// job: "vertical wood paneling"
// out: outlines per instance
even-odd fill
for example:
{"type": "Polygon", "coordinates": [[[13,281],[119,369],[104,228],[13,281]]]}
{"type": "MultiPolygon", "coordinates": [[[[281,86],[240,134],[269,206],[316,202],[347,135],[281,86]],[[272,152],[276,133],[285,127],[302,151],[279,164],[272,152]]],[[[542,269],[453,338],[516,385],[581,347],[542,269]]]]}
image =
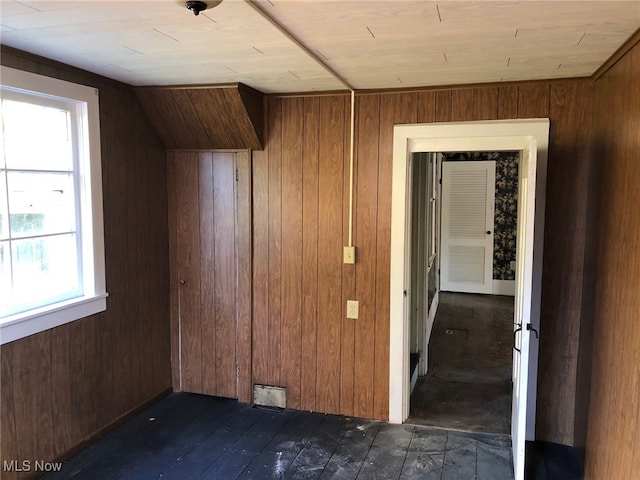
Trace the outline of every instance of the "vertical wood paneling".
{"type": "Polygon", "coordinates": [[[508,86],[502,86],[498,87],[498,119],[513,119],[517,118],[518,112],[518,86],[514,85],[510,85],[508,86]]]}
{"type": "Polygon", "coordinates": [[[334,413],[339,412],[340,390],[340,331],[342,311],[342,266],[341,262],[342,240],[342,219],[343,163],[344,99],[340,97],[321,97],[320,102],[319,163],[319,203],[321,207],[319,211],[318,226],[320,234],[318,244],[318,301],[316,398],[318,411],[334,413]]]}
{"type": "Polygon", "coordinates": [[[359,319],[354,321],[355,332],[354,355],[358,360],[354,366],[354,395],[353,410],[355,416],[373,418],[375,331],[375,319],[376,313],[375,304],[377,225],[378,145],[376,140],[380,127],[380,95],[368,95],[359,98],[358,106],[357,143],[357,188],[355,200],[355,224],[357,231],[356,298],[359,302],[359,319]]]}
{"type": "MultiPolygon", "coordinates": [[[[296,230],[288,227],[287,211],[297,212],[302,201],[302,297],[300,406],[305,409],[340,412],[365,417],[388,418],[389,254],[392,139],[393,124],[468,119],[516,118],[520,116],[551,116],[552,124],[556,121],[562,124],[551,139],[550,160],[563,182],[568,182],[574,167],[583,173],[581,162],[588,162],[588,152],[572,143],[577,131],[589,135],[579,117],[588,117],[589,91],[587,82],[567,82],[567,90],[551,90],[564,82],[551,82],[539,84],[479,87],[463,93],[442,89],[411,94],[388,93],[359,95],[357,99],[354,235],[357,253],[354,278],[350,277],[349,266],[342,265],[341,247],[347,240],[347,216],[348,135],[329,137],[327,132],[338,117],[347,121],[348,99],[344,98],[341,114],[327,115],[330,103],[339,101],[339,97],[304,97],[304,112],[270,113],[269,128],[274,121],[280,133],[269,135],[266,153],[254,152],[254,205],[263,207],[281,201],[281,225],[270,221],[266,213],[254,216],[254,226],[264,233],[276,229],[282,233],[282,260],[282,272],[288,269],[288,244],[295,245],[296,230]],[[284,165],[277,165],[282,183],[280,188],[268,190],[271,162],[256,163],[274,156],[273,149],[282,149],[281,158],[298,155],[296,142],[288,143],[288,135],[297,136],[299,125],[291,125],[295,116],[304,127],[302,134],[302,199],[292,196],[295,168],[290,179],[284,165]],[[346,300],[351,298],[360,301],[360,320],[348,321],[344,312],[346,300]],[[340,166],[331,164],[334,150],[339,151],[340,166]],[[567,94],[567,108],[560,110],[560,97],[567,94]],[[329,226],[334,214],[341,231],[329,226]],[[559,104],[550,112],[549,105],[555,102],[559,104]]],[[[541,383],[540,397],[548,398],[550,415],[539,420],[550,425],[539,430],[544,433],[543,440],[562,440],[563,422],[551,427],[549,419],[569,409],[573,377],[561,382],[541,383]]],[[[254,288],[264,288],[263,294],[255,295],[254,329],[254,346],[268,338],[272,325],[266,315],[273,310],[264,298],[271,290],[254,271],[254,288]]],[[[568,215],[584,216],[584,194],[572,197],[583,181],[583,176],[569,188],[552,188],[547,199],[547,205],[563,204],[568,215]]],[[[255,233],[254,268],[264,268],[272,282],[275,276],[267,268],[273,250],[259,246],[266,239],[255,233]]],[[[576,338],[566,338],[569,333],[561,329],[564,339],[541,338],[556,355],[571,342],[570,350],[575,351],[576,338]]],[[[559,240],[567,232],[551,229],[549,242],[580,250],[575,235],[559,240]]],[[[581,304],[578,297],[564,299],[572,319],[580,318],[581,304]]],[[[285,370],[284,355],[289,355],[284,341],[279,348],[285,370]]],[[[566,370],[576,372],[576,359],[573,355],[566,370]]],[[[283,323],[288,316],[284,311],[290,307],[282,296],[283,323]]],[[[547,307],[550,312],[558,300],[551,296],[547,307]]],[[[270,104],[292,101],[270,98],[270,104]]],[[[563,258],[555,268],[560,269],[567,265],[563,258]]],[[[253,381],[264,378],[256,370],[253,381]]],[[[555,275],[548,268],[542,276],[555,275]]],[[[552,321],[561,321],[556,313],[552,321]]]]}
{"type": "MultiPolygon", "coordinates": [[[[213,153],[213,212],[214,226],[213,233],[215,276],[214,286],[215,324],[215,361],[216,395],[233,398],[237,398],[236,359],[236,313],[237,303],[236,290],[237,284],[235,236],[235,216],[236,212],[235,195],[235,155],[231,153],[213,153]]],[[[211,373],[211,365],[203,365],[203,377],[211,373]]]]}
{"type": "MultiPolygon", "coordinates": [[[[136,181],[132,191],[137,192],[136,225],[146,225],[146,228],[136,228],[137,234],[135,241],[138,246],[138,270],[131,273],[133,277],[143,272],[154,272],[158,264],[158,259],[162,259],[165,266],[163,282],[149,281],[140,281],[136,282],[138,292],[137,313],[140,323],[140,340],[145,348],[139,350],[138,359],[142,381],[138,399],[140,404],[145,403],[159,392],[167,389],[166,380],[170,374],[170,367],[167,361],[170,357],[167,316],[169,308],[167,292],[167,271],[168,263],[167,238],[168,240],[166,181],[166,152],[162,145],[157,143],[157,134],[150,126],[146,117],[141,110],[134,118],[134,131],[130,132],[131,142],[135,146],[135,158],[144,160],[135,162],[136,166],[134,174],[136,181]],[[149,205],[162,204],[163,215],[149,214],[149,205]],[[161,168],[149,168],[149,158],[163,159],[161,168]],[[157,311],[163,312],[163,328],[157,328],[157,311]],[[164,361],[148,361],[157,357],[163,358],[164,361]]],[[[100,343],[104,352],[113,351],[113,338],[101,334],[100,343]]],[[[107,373],[109,384],[113,383],[113,373],[108,363],[102,367],[107,373]]]]}
{"type": "Polygon", "coordinates": [[[2,46],[2,64],[97,87],[100,95],[100,111],[106,274],[109,295],[106,311],[2,346],[2,446],[1,459],[53,460],[93,436],[134,409],[170,388],[169,326],[167,306],[168,268],[165,150],[129,87],[107,79],[2,46]]]}
{"type": "Polygon", "coordinates": [[[435,100],[435,92],[433,91],[418,92],[418,108],[417,121],[420,123],[430,123],[435,121],[435,113],[436,109],[435,100]]]}
{"type": "Polygon", "coordinates": [[[177,270],[181,289],[177,309],[179,314],[178,335],[181,341],[179,364],[183,390],[250,401],[251,397],[251,376],[250,372],[252,357],[251,332],[251,276],[250,173],[248,152],[186,152],[170,152],[168,157],[172,172],[177,172],[176,188],[172,198],[177,204],[171,209],[176,211],[177,224],[172,226],[176,231],[176,251],[172,251],[172,268],[177,270]]]}
{"type": "Polygon", "coordinates": [[[69,382],[69,389],[52,389],[53,398],[53,405],[54,443],[55,451],[65,452],[76,446],[77,439],[87,436],[90,432],[84,425],[73,422],[74,417],[87,414],[88,404],[82,400],[88,397],[83,391],[83,387],[89,379],[82,361],[82,324],[78,322],[73,322],[51,331],[51,380],[53,385],[62,382],[69,382]],[[70,371],[76,372],[74,376],[68,377],[70,371]]]}
{"type": "MultiPolygon", "coordinates": [[[[264,189],[275,174],[254,163],[254,200],[256,205],[282,205],[282,224],[270,222],[264,226],[264,216],[255,215],[256,228],[282,231],[282,273],[289,269],[289,244],[295,245],[296,232],[287,227],[289,211],[295,212],[302,201],[302,313],[300,366],[305,372],[300,380],[300,408],[339,412],[365,417],[388,418],[389,282],[391,183],[393,124],[473,118],[494,119],[500,116],[518,117],[518,101],[524,104],[529,97],[536,105],[548,105],[549,83],[526,89],[518,96],[518,86],[483,87],[467,91],[442,90],[403,94],[366,94],[357,97],[356,151],[355,228],[357,259],[353,279],[349,266],[341,265],[341,247],[347,240],[347,157],[348,125],[345,113],[340,135],[330,140],[326,132],[335,127],[338,114],[326,114],[329,103],[339,101],[338,97],[305,97],[303,112],[298,108],[281,115],[274,113],[274,106],[287,105],[292,99],[269,99],[269,117],[287,120],[268,136],[268,153],[254,152],[255,158],[274,157],[271,146],[282,147],[282,157],[302,155],[302,200],[287,192],[297,174],[294,167],[290,177],[284,164],[277,166],[282,179],[281,188],[264,189]],[[360,320],[345,319],[345,301],[352,298],[360,301],[360,320]],[[287,139],[288,131],[297,131],[293,116],[304,127],[302,151],[287,139]],[[341,213],[342,236],[339,242],[335,229],[327,226],[334,210],[341,213]],[[343,164],[330,167],[328,162],[336,156],[343,164]],[[335,401],[339,389],[339,406],[335,401]],[[327,186],[337,189],[332,194],[327,186]],[[335,154],[326,154],[333,148],[335,154]]],[[[270,249],[262,254],[255,253],[254,266],[264,265],[272,254],[270,249]]],[[[576,129],[572,119],[579,114],[567,112],[563,118],[567,131],[576,129]]],[[[526,115],[541,114],[540,108],[522,106],[526,115]]],[[[290,356],[284,341],[274,356],[290,356]]],[[[265,338],[270,333],[254,326],[254,337],[265,338]]],[[[288,287],[283,288],[283,323],[288,315],[284,313],[288,287]]],[[[290,361],[295,363],[295,358],[289,358],[281,364],[284,371],[290,361]]],[[[254,320],[263,314],[256,310],[254,320]]],[[[253,287],[263,288],[259,280],[253,287]]],[[[549,432],[552,441],[557,432],[549,432]]],[[[556,389],[553,399],[561,394],[556,389]]],[[[259,378],[254,371],[254,382],[259,378]]]]}
{"type": "Polygon", "coordinates": [[[174,154],[169,153],[167,156],[167,194],[168,208],[167,218],[168,222],[169,268],[170,275],[169,282],[169,307],[170,327],[171,371],[172,386],[175,391],[182,391],[182,381],[180,367],[180,360],[179,307],[178,303],[180,287],[178,267],[179,253],[178,254],[177,225],[178,220],[177,197],[177,185],[176,181],[177,177],[178,161],[174,154]]]}
{"type": "Polygon", "coordinates": [[[253,253],[252,258],[253,272],[252,276],[253,318],[252,329],[253,333],[252,346],[252,375],[254,383],[264,384],[268,383],[269,347],[269,219],[268,211],[269,199],[269,174],[268,151],[271,141],[268,135],[266,151],[253,151],[252,166],[253,192],[253,253]]]}
{"type": "MultiPolygon", "coordinates": [[[[115,415],[131,404],[134,387],[130,375],[132,360],[132,336],[128,326],[129,313],[131,309],[127,300],[108,303],[112,317],[111,326],[114,336],[120,340],[117,345],[112,345],[113,357],[111,367],[113,377],[119,379],[118,384],[121,388],[113,395],[113,410],[110,414],[115,415]]],[[[128,182],[128,163],[123,161],[111,161],[105,167],[103,159],[103,168],[110,181],[103,181],[103,191],[106,223],[111,225],[128,224],[129,218],[128,214],[127,189],[132,184],[128,182]]],[[[125,298],[133,292],[128,261],[113,261],[106,270],[107,288],[111,299],[118,298],[125,298]]],[[[101,147],[107,149],[107,155],[119,155],[121,151],[131,147],[131,154],[135,153],[135,147],[127,144],[129,126],[127,122],[112,122],[103,128],[108,131],[103,134],[112,140],[108,142],[101,142],[101,147]]],[[[101,129],[103,115],[107,118],[121,119],[126,117],[128,109],[121,98],[121,93],[113,87],[107,87],[107,91],[101,90],[101,96],[108,92],[110,97],[119,101],[104,102],[105,112],[101,102],[101,129]]],[[[131,229],[124,229],[117,235],[105,235],[105,261],[110,258],[118,258],[119,252],[129,249],[129,242],[134,238],[128,234],[131,229]]],[[[88,345],[86,352],[88,368],[101,369],[100,356],[94,343],[96,337],[92,323],[84,321],[83,326],[83,344],[88,345]]],[[[99,424],[99,409],[91,408],[92,412],[87,418],[92,430],[99,424]]],[[[99,399],[91,398],[90,402],[93,408],[99,399]]],[[[95,388],[96,379],[92,378],[89,383],[95,388]]],[[[114,232],[120,231],[114,226],[114,232]]]]}
{"type": "Polygon", "coordinates": [[[435,122],[446,122],[451,121],[451,114],[452,94],[451,90],[437,90],[435,93],[435,122]]]}
{"type": "Polygon", "coordinates": [[[637,281],[640,276],[640,192],[640,137],[637,132],[640,121],[640,46],[636,45],[596,82],[594,113],[594,152],[601,167],[602,192],[598,227],[599,241],[599,255],[596,274],[596,303],[593,334],[591,392],[586,453],[585,478],[634,478],[640,468],[638,452],[640,413],[640,304],[637,281]]]}
{"type": "Polygon", "coordinates": [[[302,293],[303,297],[302,326],[302,354],[301,363],[304,373],[301,378],[301,408],[309,410],[317,410],[316,398],[318,295],[318,247],[319,233],[318,229],[319,201],[319,122],[320,115],[319,99],[306,97],[304,101],[304,122],[303,153],[302,225],[303,235],[302,242],[303,246],[302,257],[302,293]]]}
{"type": "MultiPolygon", "coordinates": [[[[217,361],[220,354],[217,350],[217,319],[218,311],[216,299],[217,290],[216,273],[216,264],[217,230],[215,210],[218,206],[214,193],[214,168],[213,153],[205,152],[192,156],[189,161],[198,168],[198,184],[199,200],[197,210],[199,218],[199,244],[200,260],[199,264],[200,286],[200,307],[198,319],[201,327],[201,360],[203,369],[201,389],[202,393],[214,395],[218,392],[218,368],[217,361]]],[[[229,231],[223,232],[228,235],[229,231]]]]}
{"type": "Polygon", "coordinates": [[[268,113],[270,120],[270,143],[268,153],[269,174],[268,181],[269,194],[268,203],[269,230],[268,234],[269,302],[269,331],[268,344],[269,348],[268,367],[268,385],[281,385],[281,371],[282,351],[281,336],[282,332],[281,315],[281,304],[282,232],[282,99],[272,99],[268,113]]]}
{"type": "Polygon", "coordinates": [[[376,306],[375,329],[376,334],[375,349],[374,383],[376,387],[374,391],[374,419],[388,419],[389,397],[389,357],[390,325],[389,311],[390,297],[390,259],[391,237],[391,184],[393,165],[393,124],[415,123],[417,115],[417,95],[410,93],[383,96],[381,100],[380,130],[379,135],[378,195],[377,206],[377,226],[378,230],[376,250],[376,306]]]}
{"type": "Polygon", "coordinates": [[[498,107],[499,87],[484,87],[474,89],[473,106],[473,120],[494,120],[498,118],[498,107]]]}
{"type": "MultiPolygon", "coordinates": [[[[148,356],[148,345],[146,331],[147,321],[140,321],[129,326],[130,341],[129,345],[130,351],[130,382],[138,387],[130,390],[132,396],[127,399],[129,404],[142,404],[147,397],[145,393],[149,388],[149,383],[152,371],[146,371],[146,366],[140,359],[148,356]]],[[[140,162],[134,162],[127,166],[126,186],[127,224],[134,225],[141,223],[143,211],[148,204],[145,188],[138,180],[143,175],[144,165],[140,162]]],[[[141,271],[143,267],[142,259],[147,253],[142,242],[143,234],[139,229],[127,229],[127,240],[132,258],[127,264],[127,278],[134,278],[136,271],[141,271]]],[[[142,302],[127,302],[126,318],[142,318],[141,313],[143,298],[141,294],[144,290],[141,283],[130,283],[129,287],[135,295],[142,302]]],[[[133,147],[137,157],[141,153],[134,138],[135,131],[123,131],[122,135],[125,142],[133,147]]],[[[99,366],[104,357],[100,355],[96,359],[99,366]]],[[[102,346],[100,339],[93,344],[102,346]]]]}
{"type": "MultiPolygon", "coordinates": [[[[118,345],[114,342],[110,345],[106,340],[110,337],[104,336],[99,327],[102,319],[99,315],[85,319],[82,323],[82,347],[84,366],[88,373],[85,379],[83,400],[86,404],[86,419],[88,430],[92,432],[98,431],[105,420],[105,413],[102,407],[104,403],[101,397],[91,394],[102,389],[108,390],[117,384],[117,377],[115,372],[110,380],[109,375],[110,353],[129,358],[124,362],[120,363],[120,366],[128,366],[136,360],[132,356],[131,340],[118,345]],[[94,373],[101,372],[102,378],[94,373]]],[[[132,402],[135,394],[122,390],[114,390],[112,394],[118,408],[126,408],[128,402],[132,402]]],[[[125,330],[124,321],[120,320],[116,331],[119,335],[125,330]]],[[[127,383],[122,382],[131,389],[136,388],[129,377],[127,383]]]]}
{"type": "Polygon", "coordinates": [[[302,256],[303,236],[302,223],[303,191],[302,153],[304,130],[304,124],[301,120],[304,113],[304,100],[300,98],[283,99],[282,112],[283,121],[282,188],[283,216],[282,221],[282,343],[283,347],[281,384],[287,388],[287,405],[291,408],[301,408],[301,342],[302,328],[301,324],[302,310],[302,256]]]}
{"type": "MultiPolygon", "coordinates": [[[[551,90],[549,115],[555,120],[551,123],[550,136],[554,141],[549,157],[547,173],[547,198],[563,200],[548,203],[545,216],[545,255],[543,259],[544,282],[542,288],[542,306],[540,326],[547,338],[579,338],[581,318],[586,318],[586,311],[581,314],[587,209],[590,163],[590,149],[592,90],[590,84],[585,82],[555,84],[551,90]]],[[[559,443],[572,444],[574,439],[574,425],[578,342],[569,342],[562,344],[554,342],[543,342],[540,346],[539,368],[541,372],[554,370],[555,376],[541,375],[538,382],[540,390],[547,393],[539,398],[538,405],[537,432],[543,437],[553,436],[559,443]]]]}
{"type": "MultiPolygon", "coordinates": [[[[16,424],[15,423],[14,392],[13,343],[0,346],[0,451],[2,460],[20,459],[17,440],[16,424]]],[[[7,480],[13,480],[17,478],[17,472],[10,472],[4,471],[3,478],[7,480]]]]}
{"type": "Polygon", "coordinates": [[[14,381],[13,388],[13,407],[16,435],[18,459],[48,459],[53,458],[54,454],[52,406],[50,395],[52,385],[49,373],[51,354],[50,332],[44,332],[37,335],[30,336],[14,343],[12,364],[14,381]]]}
{"type": "Polygon", "coordinates": [[[549,115],[550,83],[541,83],[539,84],[526,84],[518,86],[518,111],[517,109],[518,118],[547,118],[549,115]]]}
{"type": "Polygon", "coordinates": [[[251,199],[252,191],[251,187],[252,183],[250,153],[247,151],[236,153],[237,184],[236,193],[236,222],[237,274],[237,326],[238,330],[237,335],[236,359],[238,366],[237,395],[240,402],[250,402],[252,398],[252,380],[251,376],[252,354],[252,317],[253,313],[252,304],[252,214],[251,199]]]}
{"type": "MultiPolygon", "coordinates": [[[[355,265],[343,264],[342,269],[342,310],[340,378],[340,413],[347,415],[353,415],[354,392],[354,366],[356,361],[354,348],[355,334],[354,320],[346,318],[346,304],[348,300],[356,299],[355,284],[355,265]]],[[[345,145],[343,159],[343,208],[342,245],[349,246],[349,223],[350,165],[351,98],[344,102],[345,107],[344,116],[345,120],[344,127],[344,137],[343,144],[345,145]]],[[[357,171],[356,159],[354,151],[354,163],[353,194],[355,199],[357,188],[355,171],[357,171]]],[[[353,236],[353,245],[357,244],[357,239],[353,236]]]]}
{"type": "Polygon", "coordinates": [[[451,92],[451,121],[468,121],[473,120],[474,114],[474,89],[456,89],[451,92]]]}
{"type": "Polygon", "coordinates": [[[200,319],[201,296],[200,273],[200,251],[199,184],[199,167],[196,153],[179,153],[175,155],[180,166],[176,169],[177,213],[177,249],[179,256],[178,268],[180,285],[178,302],[179,310],[181,365],[183,389],[187,391],[201,391],[202,387],[201,365],[202,345],[202,325],[200,319]]]}

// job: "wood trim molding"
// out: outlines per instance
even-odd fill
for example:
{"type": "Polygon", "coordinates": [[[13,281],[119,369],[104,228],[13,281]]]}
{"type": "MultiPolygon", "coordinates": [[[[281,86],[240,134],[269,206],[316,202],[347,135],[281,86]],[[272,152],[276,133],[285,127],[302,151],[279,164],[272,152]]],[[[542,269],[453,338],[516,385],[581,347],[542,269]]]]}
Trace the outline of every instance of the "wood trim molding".
{"type": "MultiPolygon", "coordinates": [[[[446,85],[440,85],[382,89],[377,89],[355,90],[356,96],[389,94],[416,93],[438,91],[446,91],[485,88],[498,87],[514,87],[526,85],[537,85],[553,83],[556,84],[582,82],[588,82],[592,81],[592,77],[587,76],[583,77],[573,77],[544,79],[513,81],[486,83],[477,83],[446,85]]],[[[302,92],[280,93],[264,94],[269,98],[285,98],[308,97],[341,96],[347,96],[351,93],[342,89],[335,91],[324,91],[302,92]]]]}

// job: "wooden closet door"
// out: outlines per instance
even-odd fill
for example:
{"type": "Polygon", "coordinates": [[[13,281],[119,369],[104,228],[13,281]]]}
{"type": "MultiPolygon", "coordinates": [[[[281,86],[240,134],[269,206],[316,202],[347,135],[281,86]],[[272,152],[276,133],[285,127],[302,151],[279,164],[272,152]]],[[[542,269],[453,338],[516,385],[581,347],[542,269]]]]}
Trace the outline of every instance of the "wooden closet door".
{"type": "Polygon", "coordinates": [[[250,372],[245,371],[250,366],[250,310],[246,307],[250,297],[250,265],[250,243],[244,239],[250,237],[249,161],[247,152],[173,152],[169,154],[169,170],[174,176],[169,185],[170,214],[169,225],[173,241],[170,246],[172,279],[173,365],[179,380],[179,390],[240,399],[247,402],[250,398],[250,372]],[[238,359],[238,352],[249,358],[238,359]]]}

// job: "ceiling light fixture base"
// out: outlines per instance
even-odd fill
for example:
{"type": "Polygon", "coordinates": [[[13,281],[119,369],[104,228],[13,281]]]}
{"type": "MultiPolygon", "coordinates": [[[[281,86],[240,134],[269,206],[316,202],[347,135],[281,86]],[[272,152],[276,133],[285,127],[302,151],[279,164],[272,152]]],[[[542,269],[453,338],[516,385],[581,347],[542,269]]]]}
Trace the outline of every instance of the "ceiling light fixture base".
{"type": "Polygon", "coordinates": [[[189,0],[191,1],[186,1],[185,5],[187,9],[193,12],[195,16],[198,16],[200,12],[205,11],[208,7],[208,6],[205,2],[201,1],[193,0],[189,0]]]}

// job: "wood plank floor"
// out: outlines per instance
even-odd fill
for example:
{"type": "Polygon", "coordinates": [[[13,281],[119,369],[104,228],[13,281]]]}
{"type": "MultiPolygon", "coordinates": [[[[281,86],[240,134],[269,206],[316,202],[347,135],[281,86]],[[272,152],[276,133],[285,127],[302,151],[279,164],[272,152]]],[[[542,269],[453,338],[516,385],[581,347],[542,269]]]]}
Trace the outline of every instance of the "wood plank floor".
{"type": "Polygon", "coordinates": [[[174,393],[144,411],[89,446],[64,464],[61,471],[48,474],[45,479],[107,480],[200,479],[248,480],[275,479],[353,479],[370,480],[374,479],[507,480],[513,479],[509,436],[457,432],[414,425],[392,425],[384,422],[290,410],[273,410],[257,408],[231,400],[186,393],[174,393]]]}
{"type": "Polygon", "coordinates": [[[429,344],[428,364],[429,368],[427,375],[420,377],[412,394],[409,422],[427,426],[497,434],[509,434],[511,421],[513,320],[514,303],[513,297],[442,292],[429,344]]]}

